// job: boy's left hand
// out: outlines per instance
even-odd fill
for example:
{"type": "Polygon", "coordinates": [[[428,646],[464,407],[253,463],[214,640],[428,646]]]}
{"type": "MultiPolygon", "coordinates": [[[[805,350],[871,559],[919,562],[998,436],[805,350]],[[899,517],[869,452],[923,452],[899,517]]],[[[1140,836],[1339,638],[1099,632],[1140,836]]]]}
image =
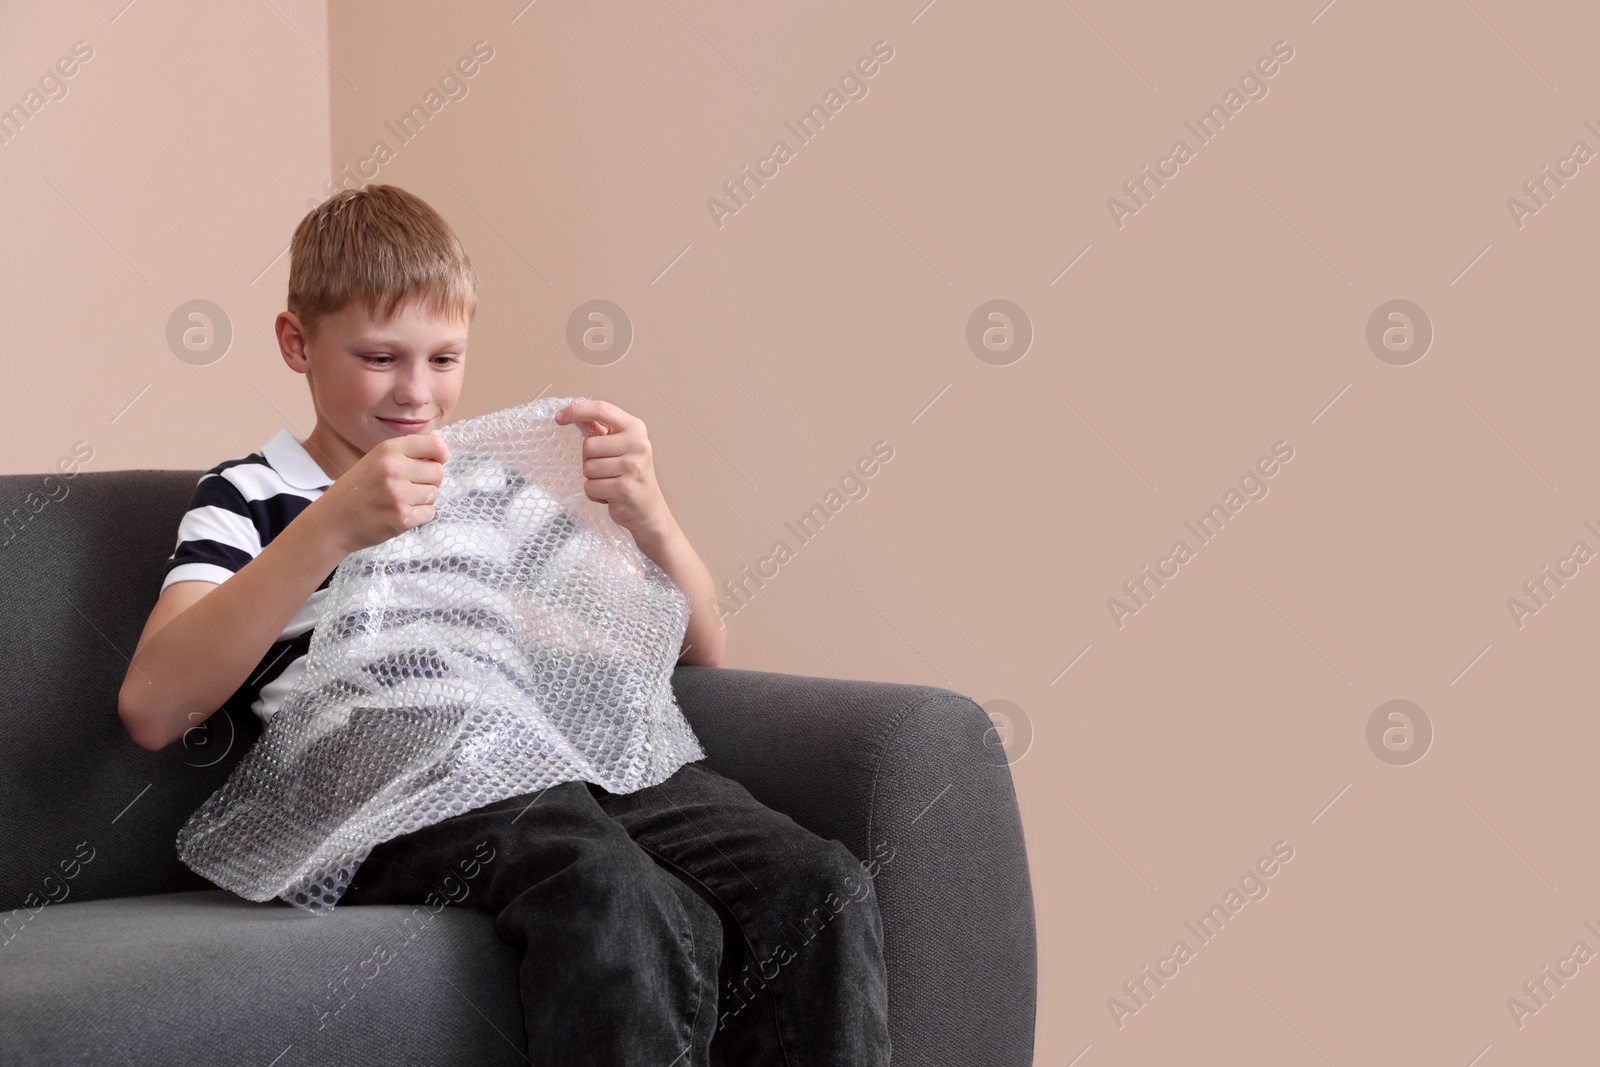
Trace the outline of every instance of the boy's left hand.
{"type": "Polygon", "coordinates": [[[653,467],[652,450],[643,421],[607,401],[579,400],[558,411],[554,417],[558,425],[585,422],[597,431],[582,441],[583,470],[586,497],[607,505],[612,520],[635,535],[660,535],[671,519],[653,467]]]}

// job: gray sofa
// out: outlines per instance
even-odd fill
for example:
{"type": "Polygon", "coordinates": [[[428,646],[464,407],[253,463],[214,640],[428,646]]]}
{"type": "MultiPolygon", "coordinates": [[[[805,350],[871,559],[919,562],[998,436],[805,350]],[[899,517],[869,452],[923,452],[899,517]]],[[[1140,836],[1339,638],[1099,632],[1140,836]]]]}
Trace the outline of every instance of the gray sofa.
{"type": "MultiPolygon", "coordinates": [[[[463,907],[347,906],[317,917],[278,901],[254,904],[212,886],[176,860],[173,836],[260,733],[251,711],[230,704],[188,738],[154,754],[134,746],[116,718],[116,697],[199,471],[128,470],[60,476],[0,475],[0,692],[4,766],[0,785],[0,1064],[241,1065],[272,1067],[335,1063],[525,1065],[514,950],[497,939],[489,915],[463,907]]],[[[875,876],[885,926],[895,1064],[1018,1066],[1032,1062],[1036,987],[1035,927],[1026,851],[1010,771],[981,707],[946,688],[683,666],[673,677],[678,700],[717,769],[820,835],[842,841],[863,859],[893,855],[875,876]]]]}

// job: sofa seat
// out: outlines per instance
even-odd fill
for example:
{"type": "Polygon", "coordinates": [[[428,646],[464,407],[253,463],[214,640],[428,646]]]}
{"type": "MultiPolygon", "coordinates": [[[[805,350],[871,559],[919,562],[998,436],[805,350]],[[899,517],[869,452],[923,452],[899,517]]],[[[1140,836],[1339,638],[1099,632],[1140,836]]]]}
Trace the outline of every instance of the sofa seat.
{"type": "Polygon", "coordinates": [[[522,1014],[517,994],[518,954],[497,938],[490,916],[468,908],[386,905],[340,907],[322,917],[279,902],[251,903],[221,889],[45,905],[0,950],[0,994],[7,1049],[20,1062],[167,1067],[178,1054],[183,1062],[264,1067],[337,1063],[526,1065],[522,1014]]]}

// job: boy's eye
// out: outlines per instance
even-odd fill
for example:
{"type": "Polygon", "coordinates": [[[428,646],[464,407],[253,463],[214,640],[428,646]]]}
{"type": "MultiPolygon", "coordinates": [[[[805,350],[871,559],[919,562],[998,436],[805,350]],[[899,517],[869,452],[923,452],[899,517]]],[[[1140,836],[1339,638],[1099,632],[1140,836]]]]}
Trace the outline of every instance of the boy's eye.
{"type": "MultiPolygon", "coordinates": [[[[393,361],[394,357],[386,354],[372,355],[365,354],[361,357],[369,364],[373,365],[386,366],[393,361]]],[[[449,366],[459,361],[459,357],[452,355],[434,357],[443,366],[449,366]]]]}

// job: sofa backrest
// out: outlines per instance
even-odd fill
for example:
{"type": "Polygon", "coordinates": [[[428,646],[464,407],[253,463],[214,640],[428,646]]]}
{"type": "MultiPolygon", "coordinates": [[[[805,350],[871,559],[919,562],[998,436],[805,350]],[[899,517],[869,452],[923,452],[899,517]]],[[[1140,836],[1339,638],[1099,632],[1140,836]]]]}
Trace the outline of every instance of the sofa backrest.
{"type": "MultiPolygon", "coordinates": [[[[186,819],[221,783],[261,730],[253,712],[231,703],[190,734],[159,752],[146,752],[128,738],[117,715],[117,697],[139,635],[158,594],[164,563],[175,547],[178,524],[203,471],[125,470],[0,477],[0,760],[0,911],[71,901],[211,888],[210,883],[181,865],[175,853],[175,834],[186,819]]],[[[8,914],[7,931],[23,920],[8,914]]]]}

